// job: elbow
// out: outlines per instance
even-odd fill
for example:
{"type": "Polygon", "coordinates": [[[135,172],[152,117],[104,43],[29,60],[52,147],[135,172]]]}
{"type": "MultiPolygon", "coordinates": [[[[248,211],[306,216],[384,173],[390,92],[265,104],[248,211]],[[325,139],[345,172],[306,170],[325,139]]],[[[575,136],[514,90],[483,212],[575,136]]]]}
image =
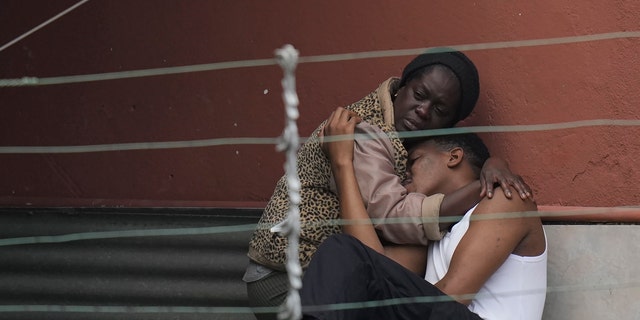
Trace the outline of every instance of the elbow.
{"type": "Polygon", "coordinates": [[[464,305],[468,306],[472,301],[472,297],[475,295],[471,293],[463,293],[464,290],[457,290],[453,288],[447,281],[443,279],[435,284],[438,289],[456,301],[464,305]]]}

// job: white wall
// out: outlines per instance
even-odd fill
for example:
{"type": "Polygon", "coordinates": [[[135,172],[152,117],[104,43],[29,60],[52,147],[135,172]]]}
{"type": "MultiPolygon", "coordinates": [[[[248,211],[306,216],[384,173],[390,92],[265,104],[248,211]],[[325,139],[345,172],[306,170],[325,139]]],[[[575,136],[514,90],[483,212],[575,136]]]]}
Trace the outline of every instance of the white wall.
{"type": "Polygon", "coordinates": [[[636,225],[545,225],[549,245],[548,292],[543,320],[599,319],[640,319],[640,246],[640,226],[636,225]]]}

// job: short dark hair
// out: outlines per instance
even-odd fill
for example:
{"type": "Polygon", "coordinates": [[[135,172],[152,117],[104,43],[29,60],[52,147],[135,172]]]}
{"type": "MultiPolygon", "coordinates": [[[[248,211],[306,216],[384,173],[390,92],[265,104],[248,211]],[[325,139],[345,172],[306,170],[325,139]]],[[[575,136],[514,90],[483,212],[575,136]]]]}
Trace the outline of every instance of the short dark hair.
{"type": "Polygon", "coordinates": [[[472,168],[475,175],[479,177],[482,168],[486,160],[490,157],[490,153],[487,147],[481,138],[476,133],[465,133],[461,134],[455,134],[431,136],[423,139],[408,141],[404,146],[409,149],[427,141],[433,141],[438,149],[445,152],[457,147],[463,148],[464,153],[464,158],[468,161],[472,168]]]}

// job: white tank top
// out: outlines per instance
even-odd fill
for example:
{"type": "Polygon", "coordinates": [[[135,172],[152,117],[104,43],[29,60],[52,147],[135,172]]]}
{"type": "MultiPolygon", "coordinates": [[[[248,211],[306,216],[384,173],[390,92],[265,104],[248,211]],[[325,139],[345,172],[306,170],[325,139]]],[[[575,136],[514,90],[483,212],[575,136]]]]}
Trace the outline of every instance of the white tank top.
{"type": "MultiPolygon", "coordinates": [[[[483,319],[498,320],[508,319],[541,320],[546,296],[547,274],[547,258],[546,237],[545,233],[545,251],[541,255],[533,257],[525,257],[511,254],[499,269],[491,276],[480,290],[475,298],[468,307],[471,311],[477,314],[483,319]]],[[[476,206],[467,212],[460,222],[453,226],[451,232],[447,233],[440,242],[432,242],[429,246],[425,280],[434,284],[444,277],[447,272],[454,251],[469,227],[469,219],[476,206]]]]}

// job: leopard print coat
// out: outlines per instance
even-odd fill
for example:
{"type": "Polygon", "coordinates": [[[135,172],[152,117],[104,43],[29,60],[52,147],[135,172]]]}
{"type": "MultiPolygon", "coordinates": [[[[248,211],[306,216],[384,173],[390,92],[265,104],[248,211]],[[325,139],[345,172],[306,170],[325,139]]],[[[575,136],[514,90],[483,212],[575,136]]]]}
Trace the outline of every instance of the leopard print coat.
{"type": "MultiPolygon", "coordinates": [[[[299,256],[300,262],[303,267],[307,266],[320,243],[329,236],[341,232],[340,226],[333,222],[339,218],[339,201],[336,194],[330,191],[331,167],[328,159],[321,149],[318,136],[324,122],[298,150],[298,174],[301,184],[301,200],[299,204],[301,228],[299,247],[299,256]]],[[[251,240],[248,255],[254,261],[270,268],[283,271],[286,257],[287,238],[268,230],[274,225],[284,220],[288,214],[289,202],[286,179],[284,175],[277,183],[275,190],[265,209],[251,240]]],[[[393,123],[391,93],[397,91],[397,78],[391,78],[381,84],[379,88],[359,101],[349,105],[346,109],[353,110],[365,121],[378,126],[387,134],[395,150],[395,172],[401,179],[405,179],[407,152],[397,135],[393,123]]]]}

